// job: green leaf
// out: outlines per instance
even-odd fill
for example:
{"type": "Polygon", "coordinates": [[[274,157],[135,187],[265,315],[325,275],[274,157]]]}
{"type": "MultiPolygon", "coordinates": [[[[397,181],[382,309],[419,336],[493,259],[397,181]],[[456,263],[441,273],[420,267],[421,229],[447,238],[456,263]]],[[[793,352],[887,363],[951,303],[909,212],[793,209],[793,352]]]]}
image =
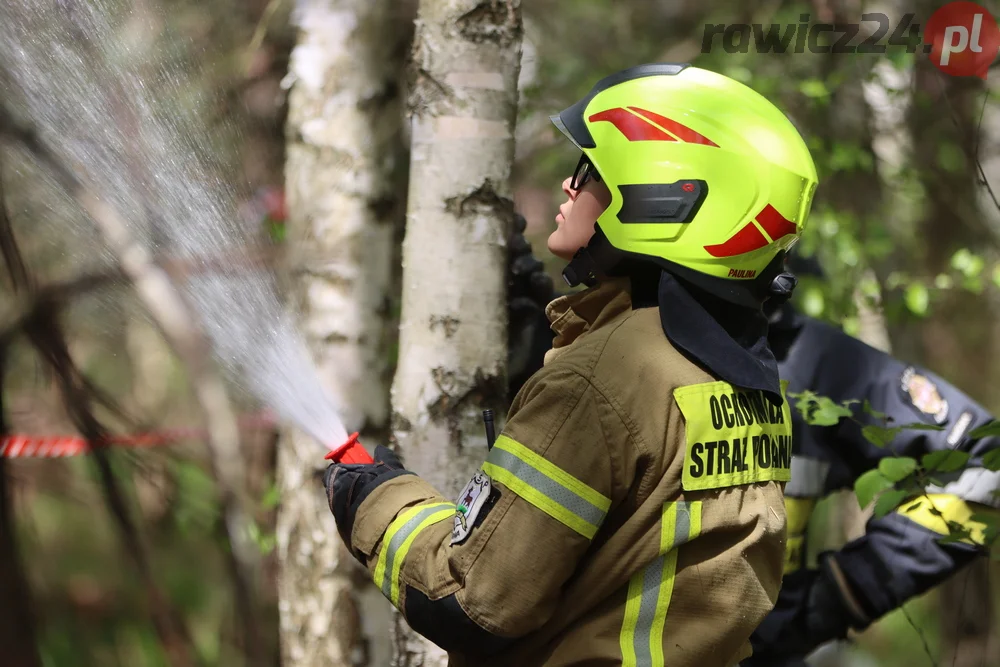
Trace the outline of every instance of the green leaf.
{"type": "Polygon", "coordinates": [[[995,285],[1000,289],[1000,263],[994,267],[992,275],[992,280],[995,285]]]}
{"type": "Polygon", "coordinates": [[[908,513],[916,510],[921,506],[921,502],[917,501],[910,505],[904,509],[904,512],[908,513]]]}
{"type": "Polygon", "coordinates": [[[904,293],[904,300],[908,309],[913,313],[917,315],[922,316],[926,314],[929,306],[929,292],[926,286],[921,283],[911,283],[906,289],[904,293]]]}
{"type": "Polygon", "coordinates": [[[912,422],[897,427],[904,430],[929,431],[943,431],[945,427],[934,424],[929,424],[921,422],[912,422]]]}
{"type": "Polygon", "coordinates": [[[994,436],[1000,436],[1000,421],[994,420],[972,430],[967,437],[973,440],[994,436]]]}
{"type": "Polygon", "coordinates": [[[898,482],[903,480],[910,476],[917,468],[917,461],[910,457],[890,457],[880,460],[878,468],[879,472],[888,480],[892,482],[898,482]]]}
{"type": "Polygon", "coordinates": [[[949,535],[944,536],[939,539],[938,542],[943,545],[958,543],[971,538],[971,533],[966,530],[955,530],[953,528],[949,535]]]}
{"type": "Polygon", "coordinates": [[[280,498],[280,491],[277,483],[271,484],[261,500],[261,507],[265,510],[270,510],[275,508],[279,504],[280,498]]]}
{"type": "Polygon", "coordinates": [[[825,300],[822,290],[815,286],[810,286],[799,296],[802,309],[808,315],[812,317],[819,317],[823,314],[825,307],[825,300]]]}
{"type": "Polygon", "coordinates": [[[869,415],[876,419],[881,420],[885,420],[888,414],[874,410],[869,400],[865,399],[862,406],[864,413],[869,415]]]}
{"type": "Polygon", "coordinates": [[[899,427],[889,427],[874,425],[867,425],[862,428],[862,434],[864,438],[877,447],[883,448],[893,441],[896,436],[902,429],[899,427]]]}
{"type": "Polygon", "coordinates": [[[1000,471],[1000,449],[996,449],[986,454],[983,458],[983,466],[987,469],[993,471],[1000,471]]]}
{"type": "Polygon", "coordinates": [[[873,512],[876,518],[882,518],[897,508],[911,493],[905,490],[888,490],[881,494],[876,501],[873,512]]]}
{"type": "Polygon", "coordinates": [[[949,449],[950,450],[941,450],[932,452],[923,456],[921,460],[921,464],[927,471],[946,472],[953,472],[962,468],[967,464],[970,457],[968,453],[949,449]]]}
{"type": "Polygon", "coordinates": [[[268,233],[273,242],[280,244],[280,243],[284,243],[287,237],[287,227],[284,222],[270,221],[267,224],[268,233]]]}
{"type": "Polygon", "coordinates": [[[805,96],[813,99],[826,97],[830,94],[826,85],[821,79],[807,79],[799,84],[799,91],[805,96]]]}
{"type": "Polygon", "coordinates": [[[848,405],[857,401],[846,402],[843,404],[837,404],[828,397],[813,395],[811,399],[812,409],[803,415],[807,423],[811,425],[822,426],[832,426],[837,424],[841,418],[847,417],[851,417],[853,413],[848,405]]]}
{"type": "Polygon", "coordinates": [[[938,150],[938,165],[952,173],[956,173],[960,171],[965,163],[966,159],[964,154],[960,147],[954,143],[948,142],[939,143],[938,150]]]}
{"type": "Polygon", "coordinates": [[[939,274],[935,279],[934,284],[936,288],[941,289],[951,289],[954,285],[954,281],[950,275],[944,274],[939,274]]]}
{"type": "Polygon", "coordinates": [[[867,507],[878,494],[883,491],[892,487],[892,483],[888,480],[877,470],[870,470],[858,477],[854,484],[855,493],[859,503],[862,508],[867,507]]]}
{"type": "Polygon", "coordinates": [[[980,523],[986,526],[991,526],[993,527],[1000,526],[1000,516],[992,513],[973,513],[970,517],[971,521],[980,523]]]}

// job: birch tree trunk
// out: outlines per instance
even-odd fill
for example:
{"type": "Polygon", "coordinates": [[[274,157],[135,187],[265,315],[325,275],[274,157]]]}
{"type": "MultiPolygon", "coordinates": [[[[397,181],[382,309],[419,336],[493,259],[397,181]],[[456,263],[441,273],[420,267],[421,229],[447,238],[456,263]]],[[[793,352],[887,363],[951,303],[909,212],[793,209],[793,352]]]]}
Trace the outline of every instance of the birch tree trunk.
{"type": "MultiPolygon", "coordinates": [[[[286,184],[289,207],[288,260],[305,332],[322,379],[336,401],[347,430],[359,430],[368,448],[388,440],[391,304],[395,302],[405,187],[406,153],[400,80],[412,33],[412,19],[406,16],[407,3],[396,0],[301,0],[294,12],[300,31],[285,84],[290,87],[286,184]]],[[[342,544],[322,490],[320,476],[326,464],[317,445],[302,433],[287,433],[278,449],[278,480],[282,500],[277,519],[280,627],[283,664],[292,667],[384,666],[390,661],[390,608],[342,544]]]]}
{"type": "MultiPolygon", "coordinates": [[[[394,438],[406,464],[450,497],[457,494],[487,453],[481,410],[491,408],[499,418],[505,413],[506,363],[505,252],[513,211],[509,182],[513,155],[522,33],[520,0],[420,0],[414,49],[415,84],[410,97],[412,140],[406,235],[403,246],[403,289],[399,362],[392,389],[394,438]]],[[[396,665],[401,667],[445,665],[444,653],[412,632],[398,615],[395,624],[396,665]]]]}

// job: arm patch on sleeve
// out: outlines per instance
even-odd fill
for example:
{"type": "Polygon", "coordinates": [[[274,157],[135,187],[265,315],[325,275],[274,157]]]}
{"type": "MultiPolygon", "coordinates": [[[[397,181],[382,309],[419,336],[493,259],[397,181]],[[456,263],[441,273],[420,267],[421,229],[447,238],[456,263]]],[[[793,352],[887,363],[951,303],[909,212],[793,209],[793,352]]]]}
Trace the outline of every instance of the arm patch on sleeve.
{"type": "Polygon", "coordinates": [[[495,490],[489,476],[480,469],[463,489],[456,501],[456,508],[450,545],[460,544],[466,540],[474,527],[480,523],[495,503],[498,492],[494,494],[495,490]]]}

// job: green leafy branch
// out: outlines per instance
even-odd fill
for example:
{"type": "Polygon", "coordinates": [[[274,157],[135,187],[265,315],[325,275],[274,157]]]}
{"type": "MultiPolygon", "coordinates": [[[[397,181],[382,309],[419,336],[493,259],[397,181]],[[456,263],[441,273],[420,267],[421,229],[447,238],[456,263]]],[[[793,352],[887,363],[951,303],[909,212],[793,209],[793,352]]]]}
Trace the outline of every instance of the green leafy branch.
{"type": "Polygon", "coordinates": [[[927,314],[933,293],[954,290],[963,290],[976,294],[982,294],[988,283],[992,283],[996,288],[1000,289],[1000,263],[988,267],[983,257],[964,248],[957,251],[952,257],[950,263],[951,272],[941,273],[931,279],[918,279],[899,271],[891,273],[886,280],[886,287],[891,290],[896,289],[902,290],[904,303],[913,314],[923,316],[927,314]]]}
{"type": "MultiPolygon", "coordinates": [[[[969,527],[947,519],[936,506],[927,492],[927,487],[944,485],[934,475],[963,471],[970,466],[970,455],[966,452],[953,449],[930,452],[919,459],[901,455],[892,450],[895,455],[881,459],[877,468],[866,472],[857,478],[854,488],[859,504],[864,508],[874,501],[873,515],[882,518],[906,503],[913,503],[906,509],[915,509],[924,498],[930,504],[930,513],[946,523],[949,533],[941,538],[942,543],[972,541],[972,532],[969,527]]],[[[815,426],[834,426],[845,418],[858,424],[865,439],[878,448],[889,448],[898,435],[905,431],[941,431],[944,427],[920,423],[890,425],[892,419],[885,414],[874,410],[867,400],[862,403],[862,411],[881,424],[866,423],[856,417],[854,407],[861,401],[849,400],[838,402],[809,390],[788,395],[796,400],[796,407],[807,424],[815,426]]],[[[1000,559],[1000,517],[990,514],[976,513],[970,519],[984,525],[984,544],[993,550],[994,558],[1000,559]]],[[[1000,422],[994,421],[972,430],[967,437],[973,439],[1000,435],[1000,422]]],[[[979,465],[991,471],[1000,471],[1000,448],[986,454],[979,465]]]]}

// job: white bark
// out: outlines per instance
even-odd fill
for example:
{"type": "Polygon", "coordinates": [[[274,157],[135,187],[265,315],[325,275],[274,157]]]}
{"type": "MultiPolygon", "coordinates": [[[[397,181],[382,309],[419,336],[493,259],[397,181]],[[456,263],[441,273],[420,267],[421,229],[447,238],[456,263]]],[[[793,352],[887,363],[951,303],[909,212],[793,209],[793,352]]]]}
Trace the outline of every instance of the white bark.
{"type": "MultiPolygon", "coordinates": [[[[389,411],[389,360],[386,322],[393,289],[404,188],[397,177],[405,163],[400,78],[409,35],[395,0],[301,0],[295,11],[300,32],[285,85],[290,87],[286,184],[290,216],[288,224],[289,260],[305,331],[322,379],[338,405],[347,429],[360,431],[368,450],[386,440],[389,411]]],[[[279,588],[283,664],[293,667],[337,667],[349,665],[388,665],[390,604],[382,598],[374,605],[367,576],[342,545],[317,475],[326,465],[307,435],[288,433],[279,447],[278,474],[282,498],[277,529],[279,555],[282,566],[279,588]]]]}
{"type": "MultiPolygon", "coordinates": [[[[393,434],[406,464],[449,496],[455,496],[484,458],[487,452],[481,410],[491,408],[499,418],[505,411],[506,360],[505,246],[513,211],[509,181],[513,154],[522,32],[519,0],[420,0],[414,49],[415,87],[411,94],[412,146],[406,237],[403,246],[403,293],[399,364],[393,384],[393,434]]],[[[443,652],[415,636],[398,617],[396,625],[396,666],[444,665],[443,652]]]]}

